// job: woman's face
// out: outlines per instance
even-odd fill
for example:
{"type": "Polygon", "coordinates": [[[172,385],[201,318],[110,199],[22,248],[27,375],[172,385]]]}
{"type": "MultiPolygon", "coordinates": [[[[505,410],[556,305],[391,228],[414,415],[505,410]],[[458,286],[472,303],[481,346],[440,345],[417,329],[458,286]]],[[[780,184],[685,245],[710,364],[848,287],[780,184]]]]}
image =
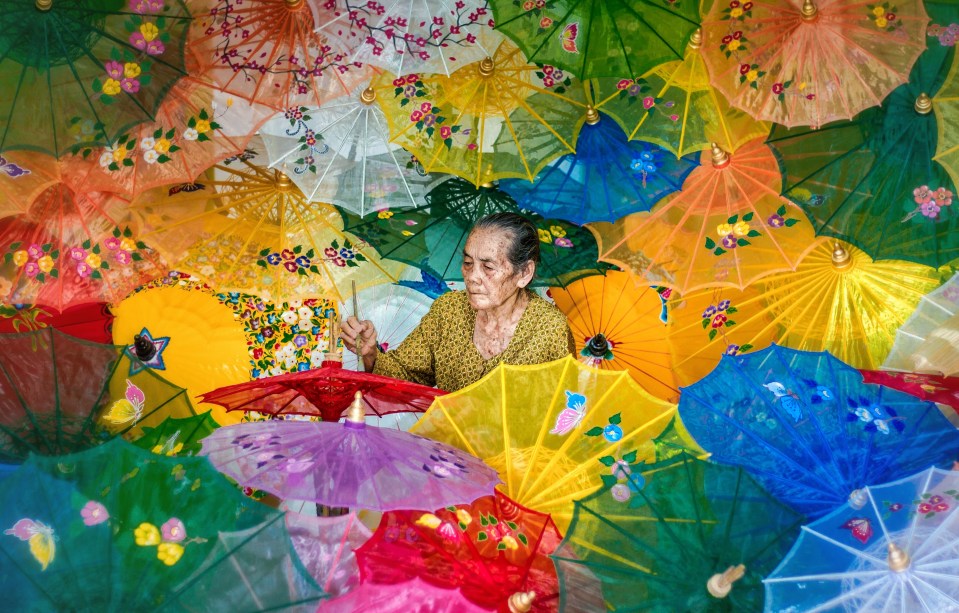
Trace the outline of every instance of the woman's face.
{"type": "Polygon", "coordinates": [[[515,275],[508,258],[510,238],[506,232],[485,228],[479,228],[472,231],[466,242],[462,267],[462,272],[471,307],[478,311],[496,308],[515,295],[518,290],[525,287],[531,280],[534,268],[532,262],[528,263],[527,269],[515,275]]]}

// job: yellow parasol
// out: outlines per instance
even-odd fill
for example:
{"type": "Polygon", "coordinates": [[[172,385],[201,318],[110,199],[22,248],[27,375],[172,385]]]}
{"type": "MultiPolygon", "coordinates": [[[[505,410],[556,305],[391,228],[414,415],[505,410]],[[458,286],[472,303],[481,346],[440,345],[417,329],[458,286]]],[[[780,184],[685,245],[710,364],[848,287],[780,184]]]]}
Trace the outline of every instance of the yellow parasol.
{"type": "Polygon", "coordinates": [[[515,45],[507,41],[500,44],[493,56],[459,69],[450,76],[412,74],[400,77],[384,74],[374,81],[373,88],[388,123],[392,140],[411,153],[426,172],[445,172],[458,175],[478,186],[499,178],[520,178],[531,180],[554,158],[573,152],[571,136],[575,125],[582,121],[586,105],[584,88],[558,69],[530,64],[515,45]]]}
{"type": "Polygon", "coordinates": [[[898,328],[914,310],[921,298],[942,282],[939,270],[913,263],[890,260],[876,262],[854,247],[837,243],[831,239],[820,239],[795,271],[772,275],[742,291],[724,289],[689,293],[671,306],[670,316],[673,320],[668,336],[678,379],[681,385],[689,385],[712,371],[724,353],[735,354],[765,347],[774,342],[795,349],[810,351],[826,351],[856,368],[876,370],[889,353],[898,328]]]}
{"type": "Polygon", "coordinates": [[[551,288],[550,294],[556,304],[567,316],[577,344],[578,358],[584,363],[606,370],[627,370],[642,387],[655,396],[673,402],[677,401],[679,393],[672,370],[671,359],[666,341],[667,325],[665,302],[670,290],[635,285],[627,273],[611,271],[604,276],[594,276],[581,279],[563,288],[551,288]]]}
{"type": "MultiPolygon", "coordinates": [[[[949,174],[955,184],[959,186],[959,62],[953,61],[950,69],[943,84],[935,95],[931,98],[933,112],[935,113],[938,133],[936,153],[933,159],[941,165],[949,174]]],[[[953,42],[956,37],[953,33],[953,42]]]]}
{"type": "Polygon", "coordinates": [[[209,293],[177,286],[153,288],[133,294],[114,307],[115,320],[113,326],[114,342],[119,345],[133,346],[135,337],[145,335],[153,341],[160,356],[157,372],[174,384],[187,389],[199,412],[211,410],[213,418],[222,426],[240,421],[242,413],[227,414],[220,406],[201,403],[198,398],[203,392],[249,380],[250,362],[242,323],[233,310],[209,293]]]}
{"type": "Polygon", "coordinates": [[[343,232],[341,216],[332,206],[308,202],[286,174],[266,168],[245,154],[216,165],[195,184],[151,191],[133,203],[132,210],[142,224],[143,231],[170,260],[171,267],[201,276],[219,290],[254,293],[275,301],[331,295],[342,301],[354,280],[359,288],[394,281],[404,265],[381,259],[367,244],[343,232]]]}
{"type": "Polygon", "coordinates": [[[662,201],[649,212],[635,213],[613,223],[588,224],[600,244],[600,258],[636,275],[637,282],[670,287],[684,293],[707,287],[733,287],[741,289],[763,276],[782,270],[792,270],[814,241],[814,231],[801,209],[779,196],[781,176],[773,152],[760,140],[754,140],[732,155],[714,144],[711,152],[704,152],[702,165],[691,172],[683,185],[682,191],[662,201]]]}
{"type": "Polygon", "coordinates": [[[611,372],[588,367],[570,357],[544,364],[528,366],[500,365],[478,382],[454,393],[437,398],[411,432],[455,446],[479,457],[499,472],[503,492],[521,505],[550,514],[562,531],[569,525],[575,501],[601,488],[610,477],[615,482],[624,468],[692,445],[671,423],[676,413],[676,406],[648,395],[625,371],[611,372]]]}
{"type": "Polygon", "coordinates": [[[683,60],[662,64],[641,77],[605,78],[591,81],[596,97],[595,108],[608,114],[618,122],[632,139],[639,139],[657,144],[671,151],[678,157],[710,148],[712,141],[731,154],[748,141],[768,135],[770,126],[729,105],[722,93],[712,87],[702,56],[702,33],[698,28],[690,39],[683,60]]]}

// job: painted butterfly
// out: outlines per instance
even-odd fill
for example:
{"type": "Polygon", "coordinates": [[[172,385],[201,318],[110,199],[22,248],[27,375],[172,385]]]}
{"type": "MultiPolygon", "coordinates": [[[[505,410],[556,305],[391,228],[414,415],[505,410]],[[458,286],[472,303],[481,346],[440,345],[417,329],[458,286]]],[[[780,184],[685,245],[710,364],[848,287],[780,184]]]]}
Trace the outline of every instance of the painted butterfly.
{"type": "Polygon", "coordinates": [[[200,183],[184,183],[172,186],[168,191],[168,195],[171,196],[181,192],[193,192],[205,189],[205,185],[200,183]]]}
{"type": "Polygon", "coordinates": [[[566,26],[560,35],[563,50],[570,53],[578,53],[578,49],[576,43],[579,31],[579,23],[571,23],[566,26]]]}
{"type": "Polygon", "coordinates": [[[29,543],[30,554],[41,564],[41,570],[45,570],[55,557],[56,549],[56,539],[53,528],[35,520],[25,518],[17,521],[12,528],[5,530],[4,534],[14,536],[21,540],[29,543]]]}
{"type": "Polygon", "coordinates": [[[873,530],[870,521],[865,518],[852,518],[839,527],[850,530],[851,535],[862,544],[866,544],[873,534],[873,530]]]}
{"type": "Polygon", "coordinates": [[[557,417],[553,429],[549,432],[553,434],[563,435],[567,434],[577,427],[584,419],[586,411],[586,396],[566,390],[565,392],[567,399],[565,408],[561,411],[557,417]]]}
{"type": "Polygon", "coordinates": [[[145,405],[145,394],[134,384],[128,378],[125,398],[115,401],[103,417],[104,420],[115,425],[122,425],[132,421],[135,425],[141,416],[145,405]]]}
{"type": "Polygon", "coordinates": [[[0,170],[12,178],[17,178],[31,173],[31,171],[5,159],[3,156],[0,156],[0,170]]]}

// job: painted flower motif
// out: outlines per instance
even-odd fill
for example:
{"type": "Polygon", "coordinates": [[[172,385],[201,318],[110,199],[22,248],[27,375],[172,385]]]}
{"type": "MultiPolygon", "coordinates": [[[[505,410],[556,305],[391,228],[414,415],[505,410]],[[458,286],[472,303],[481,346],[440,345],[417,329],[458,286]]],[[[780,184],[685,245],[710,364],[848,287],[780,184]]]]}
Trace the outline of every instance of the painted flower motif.
{"type": "Polygon", "coordinates": [[[724,313],[719,313],[713,316],[710,326],[715,329],[719,328],[724,326],[728,320],[728,318],[724,313]]]}
{"type": "Polygon", "coordinates": [[[32,278],[37,276],[41,272],[36,262],[28,262],[24,268],[24,272],[28,278],[32,278]]]}
{"type": "Polygon", "coordinates": [[[121,83],[117,80],[112,78],[108,78],[104,83],[102,87],[102,92],[109,96],[114,96],[120,93],[121,89],[121,83]]]}
{"type": "Polygon", "coordinates": [[[38,260],[37,261],[37,265],[41,272],[47,273],[51,271],[54,266],[54,262],[53,258],[49,255],[45,255],[38,260]]]}
{"type": "Polygon", "coordinates": [[[161,533],[164,541],[173,542],[178,542],[183,541],[186,537],[186,531],[183,522],[177,518],[171,518],[161,526],[161,533]]]}
{"type": "Polygon", "coordinates": [[[746,236],[749,232],[750,226],[747,222],[743,221],[737,221],[733,226],[732,233],[739,237],[746,236]]]}
{"type": "Polygon", "coordinates": [[[555,246],[563,248],[573,248],[573,243],[569,238],[563,237],[559,237],[561,238],[556,238],[553,242],[555,246]]]}
{"type": "Polygon", "coordinates": [[[16,266],[20,267],[27,263],[30,259],[27,250],[16,250],[13,255],[13,260],[16,266]]]}
{"type": "Polygon", "coordinates": [[[154,525],[147,522],[143,522],[135,529],[134,533],[135,543],[139,546],[148,546],[159,545],[161,541],[161,534],[158,528],[154,525]]]}
{"type": "Polygon", "coordinates": [[[128,62],[123,65],[123,75],[124,77],[132,79],[137,77],[141,75],[142,70],[140,65],[134,62],[128,62]]]}
{"type": "Polygon", "coordinates": [[[188,128],[183,131],[182,135],[185,140],[191,141],[195,141],[198,139],[199,135],[198,131],[194,128],[188,128]]]}
{"type": "Polygon", "coordinates": [[[90,276],[94,269],[85,262],[81,262],[77,264],[76,271],[79,277],[86,278],[90,276]]]}
{"type": "Polygon", "coordinates": [[[472,521],[472,517],[469,512],[464,509],[457,509],[456,514],[457,521],[465,526],[470,525],[472,521]]]}
{"type": "Polygon", "coordinates": [[[767,218],[767,225],[773,228],[779,228],[785,226],[785,219],[780,215],[774,213],[767,218]]]}
{"type": "Polygon", "coordinates": [[[628,485],[622,483],[618,483],[611,488],[610,492],[613,498],[618,502],[625,503],[632,497],[632,493],[628,485]]]}
{"type": "Polygon", "coordinates": [[[108,520],[110,516],[105,506],[99,502],[90,500],[82,508],[80,512],[84,525],[88,526],[92,526],[100,524],[108,520]]]}
{"type": "Polygon", "coordinates": [[[158,545],[157,558],[167,566],[174,566],[180,559],[184,552],[183,546],[178,543],[165,542],[158,545]]]}
{"type": "Polygon", "coordinates": [[[546,243],[552,243],[552,236],[548,230],[542,229],[537,230],[540,241],[546,243]]]}
{"type": "Polygon", "coordinates": [[[728,223],[718,224],[716,230],[717,236],[724,237],[733,233],[733,225],[728,223]]]}
{"type": "Polygon", "coordinates": [[[105,63],[104,67],[107,74],[110,78],[118,81],[123,78],[124,72],[124,65],[119,62],[113,61],[105,63]]]}
{"type": "Polygon", "coordinates": [[[100,267],[102,261],[100,255],[90,252],[85,259],[85,262],[94,269],[100,267]]]}
{"type": "Polygon", "coordinates": [[[558,225],[552,225],[549,229],[552,236],[560,238],[564,237],[568,234],[563,227],[558,225]]]}
{"type": "Polygon", "coordinates": [[[388,210],[383,210],[378,212],[377,217],[380,219],[390,219],[394,214],[392,211],[388,210]]]}

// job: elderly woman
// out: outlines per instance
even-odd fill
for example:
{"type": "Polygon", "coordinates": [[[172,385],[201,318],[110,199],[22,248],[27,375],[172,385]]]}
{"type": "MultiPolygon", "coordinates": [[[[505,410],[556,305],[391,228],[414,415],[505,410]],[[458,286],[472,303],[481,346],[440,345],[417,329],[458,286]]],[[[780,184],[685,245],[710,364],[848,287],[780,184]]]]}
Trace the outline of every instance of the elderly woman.
{"type": "Polygon", "coordinates": [[[384,353],[379,349],[375,327],[369,322],[350,317],[343,323],[341,336],[349,349],[355,348],[362,359],[366,371],[453,391],[460,389],[480,379],[501,362],[509,364],[535,364],[556,360],[576,351],[573,337],[564,313],[527,289],[534,276],[539,256],[539,240],[535,226],[522,216],[511,213],[497,213],[480,219],[474,226],[465,243],[462,268],[465,290],[446,293],[437,298],[419,325],[396,349],[384,353]]]}

